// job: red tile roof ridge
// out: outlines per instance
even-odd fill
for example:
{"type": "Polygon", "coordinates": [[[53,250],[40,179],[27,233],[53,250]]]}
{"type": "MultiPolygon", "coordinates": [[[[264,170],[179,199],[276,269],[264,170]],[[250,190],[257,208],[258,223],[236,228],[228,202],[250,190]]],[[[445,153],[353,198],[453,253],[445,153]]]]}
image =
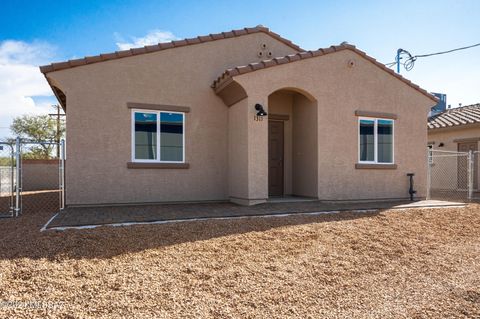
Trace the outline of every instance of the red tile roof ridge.
{"type": "Polygon", "coordinates": [[[315,57],[329,54],[345,50],[350,50],[360,55],[379,67],[426,96],[435,102],[439,101],[436,97],[404,77],[398,74],[373,58],[369,56],[364,52],[356,48],[354,45],[343,43],[339,45],[333,45],[328,48],[321,48],[317,50],[302,51],[294,54],[290,54],[285,56],[268,59],[257,62],[253,62],[243,66],[239,66],[227,69],[210,85],[215,89],[221,87],[223,82],[234,76],[267,68],[283,64],[290,63],[315,57]]]}
{"type": "Polygon", "coordinates": [[[89,64],[122,58],[136,55],[160,51],[162,50],[213,41],[236,37],[261,32],[265,33],[285,44],[298,51],[304,51],[302,48],[288,40],[273,32],[268,28],[261,25],[254,27],[248,27],[241,29],[195,37],[168,42],[149,45],[143,47],[117,51],[110,53],[106,53],[93,56],[87,56],[83,58],[54,63],[46,65],[40,66],[40,71],[45,74],[52,72],[71,68],[89,64]]]}

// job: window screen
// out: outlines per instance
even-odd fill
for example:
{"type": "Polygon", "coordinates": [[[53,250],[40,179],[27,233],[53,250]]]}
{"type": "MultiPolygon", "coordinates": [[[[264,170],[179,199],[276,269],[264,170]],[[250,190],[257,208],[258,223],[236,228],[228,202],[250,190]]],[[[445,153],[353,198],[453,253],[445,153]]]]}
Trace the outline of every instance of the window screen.
{"type": "Polygon", "coordinates": [[[183,114],[173,113],[161,113],[160,118],[160,152],[162,161],[183,161],[183,114]]]}
{"type": "Polygon", "coordinates": [[[134,151],[133,159],[140,161],[175,162],[184,162],[184,113],[177,113],[157,111],[135,111],[133,116],[134,120],[134,133],[133,138],[134,151]]]}
{"type": "Polygon", "coordinates": [[[378,154],[378,163],[393,163],[393,120],[387,120],[379,119],[377,124],[378,154]]]}
{"type": "Polygon", "coordinates": [[[394,160],[394,121],[389,119],[361,118],[359,121],[359,162],[372,163],[393,164],[394,160]]]}
{"type": "Polygon", "coordinates": [[[157,157],[157,114],[135,112],[135,159],[151,160],[155,160],[157,157]]]}
{"type": "Polygon", "coordinates": [[[360,120],[360,161],[373,161],[375,160],[374,156],[375,152],[374,147],[374,132],[375,120],[360,120]]]}

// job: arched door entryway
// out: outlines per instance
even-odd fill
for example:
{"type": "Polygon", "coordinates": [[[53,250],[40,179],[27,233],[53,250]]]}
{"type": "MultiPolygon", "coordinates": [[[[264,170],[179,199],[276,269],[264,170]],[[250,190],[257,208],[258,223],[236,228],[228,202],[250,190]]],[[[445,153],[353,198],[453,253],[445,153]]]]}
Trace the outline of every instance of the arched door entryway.
{"type": "Polygon", "coordinates": [[[269,197],[290,196],[318,197],[318,131],[317,127],[318,123],[317,104],[313,96],[306,92],[295,88],[284,88],[269,94],[268,101],[269,122],[268,129],[268,189],[269,197]]]}

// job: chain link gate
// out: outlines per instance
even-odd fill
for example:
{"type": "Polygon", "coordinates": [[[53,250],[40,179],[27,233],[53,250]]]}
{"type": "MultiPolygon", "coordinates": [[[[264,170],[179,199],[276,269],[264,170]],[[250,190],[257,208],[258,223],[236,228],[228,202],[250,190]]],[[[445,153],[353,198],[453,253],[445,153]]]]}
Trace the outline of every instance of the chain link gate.
{"type": "Polygon", "coordinates": [[[480,189],[479,185],[480,177],[480,151],[474,151],[473,154],[473,159],[472,168],[473,166],[472,173],[472,190],[471,199],[474,200],[480,200],[480,189]]]}
{"type": "Polygon", "coordinates": [[[65,144],[63,140],[59,143],[53,142],[35,142],[22,140],[18,137],[14,144],[4,143],[0,143],[0,217],[17,217],[24,212],[55,211],[64,209],[65,205],[65,144]]]}
{"type": "Polygon", "coordinates": [[[473,199],[474,190],[477,186],[475,176],[478,172],[478,168],[474,163],[479,161],[474,158],[479,156],[473,152],[459,152],[435,150],[429,149],[428,154],[427,185],[427,199],[450,200],[465,202],[473,199]]]}
{"type": "Polygon", "coordinates": [[[15,180],[16,172],[14,146],[8,143],[0,143],[0,217],[13,217],[15,214],[15,180]]]}
{"type": "Polygon", "coordinates": [[[64,185],[64,174],[65,152],[63,139],[60,143],[52,142],[41,142],[21,141],[17,139],[17,146],[19,150],[17,157],[18,163],[18,176],[17,180],[19,193],[19,199],[18,203],[19,213],[28,212],[51,211],[56,211],[64,209],[65,198],[64,185]]]}

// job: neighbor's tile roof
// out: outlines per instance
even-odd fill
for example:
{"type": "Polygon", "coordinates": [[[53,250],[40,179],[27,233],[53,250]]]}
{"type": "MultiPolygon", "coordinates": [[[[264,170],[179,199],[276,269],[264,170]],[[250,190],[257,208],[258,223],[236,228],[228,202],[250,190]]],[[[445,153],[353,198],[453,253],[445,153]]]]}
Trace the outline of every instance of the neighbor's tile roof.
{"type": "Polygon", "coordinates": [[[341,44],[336,46],[332,46],[328,48],[323,48],[312,51],[301,52],[289,55],[283,57],[279,57],[249,64],[244,66],[240,66],[228,69],[213,82],[212,86],[216,91],[220,91],[224,83],[228,83],[232,77],[243,74],[263,69],[297,61],[307,59],[345,50],[350,50],[360,55],[385,71],[389,73],[413,88],[436,102],[439,100],[436,97],[409,80],[403,77],[368,55],[364,52],[358,49],[354,45],[346,44],[341,44]]]}
{"type": "Polygon", "coordinates": [[[480,103],[477,104],[450,109],[428,118],[428,129],[435,129],[452,127],[471,124],[480,123],[480,103]]]}
{"type": "Polygon", "coordinates": [[[279,41],[298,51],[302,51],[304,50],[289,40],[282,37],[278,34],[271,31],[266,27],[260,25],[252,28],[247,28],[202,36],[152,45],[139,48],[134,48],[127,50],[117,51],[112,53],[102,54],[94,56],[90,56],[78,59],[70,60],[64,62],[54,63],[48,65],[40,66],[40,71],[45,74],[51,72],[70,68],[105,61],[159,51],[167,49],[180,47],[207,42],[231,38],[254,33],[262,32],[267,34],[279,41]]]}

